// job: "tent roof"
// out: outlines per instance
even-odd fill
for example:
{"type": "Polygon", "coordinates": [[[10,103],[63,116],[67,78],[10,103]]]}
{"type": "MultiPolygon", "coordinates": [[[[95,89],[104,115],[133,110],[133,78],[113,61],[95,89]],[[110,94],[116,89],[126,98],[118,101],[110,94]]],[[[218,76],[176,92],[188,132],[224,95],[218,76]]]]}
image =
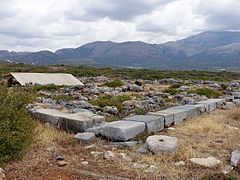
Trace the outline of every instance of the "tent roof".
{"type": "Polygon", "coordinates": [[[26,86],[25,85],[30,83],[34,84],[45,85],[52,84],[60,86],[62,85],[71,86],[79,85],[83,85],[83,83],[81,82],[71,74],[59,73],[18,73],[12,72],[14,73],[10,73],[22,86],[26,86]]]}

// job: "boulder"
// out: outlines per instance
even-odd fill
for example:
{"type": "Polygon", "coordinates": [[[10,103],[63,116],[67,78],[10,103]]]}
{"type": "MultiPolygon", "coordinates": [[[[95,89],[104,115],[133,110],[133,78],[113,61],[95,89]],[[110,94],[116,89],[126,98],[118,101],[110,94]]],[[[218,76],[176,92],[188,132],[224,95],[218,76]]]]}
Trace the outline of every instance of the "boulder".
{"type": "Polygon", "coordinates": [[[154,136],[149,136],[146,141],[146,143],[148,147],[150,150],[151,151],[156,154],[172,154],[176,153],[177,147],[177,139],[175,137],[171,137],[163,135],[152,135],[154,136]]]}
{"type": "Polygon", "coordinates": [[[113,140],[120,141],[126,141],[133,138],[142,133],[145,131],[145,123],[141,122],[127,121],[117,121],[109,123],[108,123],[100,127],[100,134],[105,137],[113,140]]]}
{"type": "Polygon", "coordinates": [[[146,129],[146,130],[148,133],[162,131],[160,130],[164,129],[164,117],[160,116],[148,115],[136,115],[128,117],[127,117],[122,120],[124,121],[128,121],[141,122],[145,123],[146,129]]]}
{"type": "Polygon", "coordinates": [[[231,155],[231,159],[230,164],[235,167],[239,166],[240,168],[240,151],[236,150],[234,151],[233,151],[231,155]]]}
{"type": "Polygon", "coordinates": [[[206,158],[192,158],[189,160],[193,163],[206,167],[210,168],[218,165],[222,162],[214,157],[208,157],[206,158]]]}
{"type": "Polygon", "coordinates": [[[86,132],[82,133],[77,133],[74,137],[80,141],[84,143],[89,143],[93,142],[96,138],[95,134],[91,132],[86,132]]]}

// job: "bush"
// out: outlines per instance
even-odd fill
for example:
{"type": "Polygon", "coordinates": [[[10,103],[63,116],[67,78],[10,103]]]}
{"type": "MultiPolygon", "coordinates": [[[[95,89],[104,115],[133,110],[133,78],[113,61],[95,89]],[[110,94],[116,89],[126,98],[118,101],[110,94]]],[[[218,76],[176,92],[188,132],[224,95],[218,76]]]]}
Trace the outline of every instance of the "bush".
{"type": "Polygon", "coordinates": [[[108,81],[105,85],[109,87],[120,87],[124,85],[122,81],[120,80],[111,80],[113,81],[108,81]]]}
{"type": "Polygon", "coordinates": [[[122,107],[122,104],[123,102],[131,99],[131,97],[126,95],[118,96],[106,95],[104,95],[97,98],[97,99],[92,101],[91,103],[100,107],[111,106],[115,106],[120,111],[122,107]]]}
{"type": "Polygon", "coordinates": [[[32,139],[32,136],[34,124],[33,120],[28,115],[26,107],[29,102],[31,97],[26,92],[20,91],[15,91],[7,89],[6,87],[0,86],[0,164],[9,160],[15,159],[20,157],[25,148],[29,145],[32,139]]]}
{"type": "Polygon", "coordinates": [[[214,90],[209,88],[199,88],[201,89],[192,90],[194,91],[189,91],[189,93],[195,93],[199,95],[204,95],[208,97],[209,98],[217,98],[223,94],[219,91],[214,90]]]}
{"type": "Polygon", "coordinates": [[[36,91],[55,91],[59,89],[60,87],[53,84],[48,84],[50,85],[39,85],[33,86],[33,90],[36,91]]]}
{"type": "Polygon", "coordinates": [[[170,87],[168,88],[162,92],[169,93],[172,95],[174,95],[178,92],[177,88],[170,87]]]}

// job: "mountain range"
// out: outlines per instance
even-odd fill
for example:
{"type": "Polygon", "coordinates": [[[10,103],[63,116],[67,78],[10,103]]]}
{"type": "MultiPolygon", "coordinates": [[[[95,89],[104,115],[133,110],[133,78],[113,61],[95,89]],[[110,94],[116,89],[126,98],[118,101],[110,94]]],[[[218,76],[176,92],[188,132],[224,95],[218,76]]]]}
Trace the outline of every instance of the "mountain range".
{"type": "Polygon", "coordinates": [[[5,50],[0,50],[0,60],[4,60],[11,61],[15,63],[21,63],[42,65],[57,64],[84,65],[118,67],[148,68],[161,69],[236,69],[240,69],[240,32],[224,31],[217,32],[207,31],[181,40],[168,42],[161,44],[150,44],[139,41],[118,43],[110,41],[98,41],[86,44],[77,48],[70,48],[60,49],[55,52],[45,50],[37,52],[16,52],[5,50]]]}

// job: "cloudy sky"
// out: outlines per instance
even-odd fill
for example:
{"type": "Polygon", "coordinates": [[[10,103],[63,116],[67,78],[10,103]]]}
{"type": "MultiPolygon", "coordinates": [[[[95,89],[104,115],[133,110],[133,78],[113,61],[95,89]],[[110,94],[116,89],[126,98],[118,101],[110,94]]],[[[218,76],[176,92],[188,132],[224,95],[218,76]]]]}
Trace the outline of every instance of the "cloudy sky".
{"type": "Polygon", "coordinates": [[[130,41],[142,41],[150,43],[160,43],[172,40],[180,39],[203,31],[212,30],[240,30],[240,0],[39,0],[0,0],[0,49],[6,49],[20,51],[34,51],[42,49],[54,50],[65,47],[77,47],[86,43],[99,40],[109,40],[117,42],[130,41]]]}

